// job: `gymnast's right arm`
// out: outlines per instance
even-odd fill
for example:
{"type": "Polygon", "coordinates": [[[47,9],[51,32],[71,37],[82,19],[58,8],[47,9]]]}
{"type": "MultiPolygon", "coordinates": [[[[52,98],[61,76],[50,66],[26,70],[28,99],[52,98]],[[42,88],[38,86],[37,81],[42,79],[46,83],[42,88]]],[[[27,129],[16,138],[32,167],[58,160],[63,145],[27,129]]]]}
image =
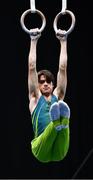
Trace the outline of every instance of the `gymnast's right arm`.
{"type": "MultiPolygon", "coordinates": [[[[29,54],[28,59],[28,85],[29,101],[31,100],[31,98],[39,99],[38,98],[39,94],[38,81],[38,76],[36,68],[36,53],[37,43],[40,36],[40,34],[36,35],[31,35],[30,38],[31,36],[31,41],[29,54]]],[[[35,33],[35,30],[34,31],[35,33]]]]}

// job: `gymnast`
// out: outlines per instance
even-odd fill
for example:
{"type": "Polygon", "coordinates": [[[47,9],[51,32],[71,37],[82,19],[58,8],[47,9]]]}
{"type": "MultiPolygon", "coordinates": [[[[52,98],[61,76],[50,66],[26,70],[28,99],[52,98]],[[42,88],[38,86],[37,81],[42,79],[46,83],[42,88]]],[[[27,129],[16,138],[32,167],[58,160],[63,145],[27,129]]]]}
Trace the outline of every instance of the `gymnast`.
{"type": "Polygon", "coordinates": [[[54,75],[49,70],[45,69],[38,72],[37,71],[37,66],[36,68],[37,60],[37,47],[38,41],[41,36],[41,32],[44,30],[46,23],[46,19],[42,12],[36,9],[35,6],[35,0],[30,0],[31,5],[31,9],[29,9],[22,14],[21,19],[21,23],[23,30],[29,34],[31,39],[28,60],[28,84],[29,104],[29,108],[31,115],[33,129],[34,133],[34,137],[32,141],[31,142],[31,151],[38,161],[45,163],[53,161],[60,161],[64,159],[67,154],[69,148],[70,140],[70,129],[69,125],[70,119],[70,109],[67,103],[63,101],[66,93],[67,83],[67,40],[68,34],[70,34],[74,27],[75,23],[75,18],[74,14],[70,11],[66,9],[66,1],[67,0],[63,1],[63,6],[61,12],[57,14],[57,15],[54,20],[54,29],[56,36],[58,39],[60,43],[60,47],[59,66],[58,68],[56,87],[54,87],[54,75]],[[24,22],[25,16],[29,13],[36,13],[41,16],[42,21],[42,25],[40,29],[38,28],[33,28],[29,30],[26,27],[24,22]],[[58,20],[60,16],[64,15],[67,14],[71,16],[72,22],[70,28],[66,31],[67,30],[58,29],[57,24],[58,20]]]}
{"type": "Polygon", "coordinates": [[[66,31],[59,30],[59,32],[57,36],[55,36],[59,39],[60,43],[60,51],[59,68],[57,76],[57,84],[55,89],[54,86],[54,77],[52,73],[48,70],[42,70],[38,72],[37,73],[36,66],[36,51],[38,39],[41,37],[40,33],[38,33],[37,28],[32,30],[34,31],[33,32],[31,36],[31,42],[29,55],[28,62],[28,78],[29,100],[29,108],[31,113],[32,121],[33,128],[35,136],[33,140],[31,142],[31,146],[32,152],[37,159],[42,162],[57,161],[62,160],[66,155],[68,151],[69,145],[69,135],[70,137],[69,130],[70,109],[66,102],[63,101],[66,92],[67,82],[67,37],[64,32],[66,31]],[[61,34],[65,34],[62,36],[61,38],[61,34]]]}

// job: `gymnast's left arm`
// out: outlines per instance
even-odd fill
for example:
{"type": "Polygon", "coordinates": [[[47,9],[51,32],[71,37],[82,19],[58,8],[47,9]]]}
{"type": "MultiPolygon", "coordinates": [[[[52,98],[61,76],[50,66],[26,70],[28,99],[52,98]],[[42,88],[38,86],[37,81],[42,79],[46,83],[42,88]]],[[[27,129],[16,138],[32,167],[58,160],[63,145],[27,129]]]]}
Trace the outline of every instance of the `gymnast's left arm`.
{"type": "Polygon", "coordinates": [[[54,94],[58,97],[59,101],[61,99],[63,100],[65,96],[67,85],[67,36],[65,35],[65,31],[59,30],[59,34],[57,35],[56,35],[60,42],[60,52],[59,63],[59,67],[57,77],[57,86],[55,90],[54,89],[54,94]],[[63,34],[62,36],[60,35],[63,34]]]}

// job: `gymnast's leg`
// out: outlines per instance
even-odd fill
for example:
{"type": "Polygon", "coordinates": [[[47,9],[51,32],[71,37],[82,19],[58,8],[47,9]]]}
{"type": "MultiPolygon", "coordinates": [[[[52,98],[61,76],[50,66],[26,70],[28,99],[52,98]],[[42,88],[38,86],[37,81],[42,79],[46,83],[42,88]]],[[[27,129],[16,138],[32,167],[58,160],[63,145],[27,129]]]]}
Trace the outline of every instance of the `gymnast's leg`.
{"type": "Polygon", "coordinates": [[[69,147],[70,136],[69,127],[70,110],[69,106],[64,102],[63,101],[59,101],[58,104],[59,104],[60,114],[60,124],[59,128],[60,128],[57,134],[55,141],[53,145],[52,156],[52,161],[58,161],[63,159],[66,155],[68,151],[69,147]]]}
{"type": "Polygon", "coordinates": [[[56,119],[54,123],[54,120],[52,123],[52,120],[46,128],[41,135],[36,138],[32,140],[31,144],[32,148],[32,152],[36,158],[40,161],[44,162],[48,162],[52,160],[52,153],[53,145],[55,141],[58,131],[57,131],[56,127],[60,125],[60,118],[59,107],[57,103],[53,103],[55,104],[54,107],[54,112],[56,109],[56,113],[54,113],[53,118],[56,119]]]}
{"type": "Polygon", "coordinates": [[[52,152],[51,150],[55,141],[57,134],[58,133],[55,128],[53,122],[50,122],[50,123],[47,127],[43,132],[43,133],[36,138],[32,140],[31,144],[32,148],[32,152],[37,159],[42,162],[48,162],[52,160],[52,152]]]}

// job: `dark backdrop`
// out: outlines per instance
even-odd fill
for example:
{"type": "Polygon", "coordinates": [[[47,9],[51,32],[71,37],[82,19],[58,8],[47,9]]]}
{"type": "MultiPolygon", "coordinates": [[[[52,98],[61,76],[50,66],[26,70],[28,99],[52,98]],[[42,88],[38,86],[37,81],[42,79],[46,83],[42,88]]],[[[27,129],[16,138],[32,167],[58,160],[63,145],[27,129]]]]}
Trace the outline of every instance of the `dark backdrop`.
{"type": "MultiPolygon", "coordinates": [[[[1,157],[0,164],[1,162],[0,178],[38,178],[46,178],[71,179],[81,164],[82,167],[76,175],[75,178],[93,178],[93,153],[89,151],[93,148],[93,142],[92,138],[93,134],[93,125],[92,102],[92,64],[93,66],[92,57],[93,57],[92,50],[92,11],[91,5],[87,2],[79,0],[77,1],[69,1],[67,9],[72,11],[75,15],[76,19],[76,23],[74,31],[68,36],[68,67],[67,71],[68,77],[68,85],[65,100],[69,105],[71,109],[70,130],[70,147],[67,156],[63,161],[44,164],[37,161],[32,155],[30,147],[30,142],[33,138],[33,134],[30,113],[28,107],[29,102],[28,99],[28,88],[27,84],[28,68],[28,57],[30,41],[29,35],[22,30],[20,23],[20,18],[23,12],[30,7],[29,1],[24,0],[10,1],[3,1],[1,5],[0,18],[0,56],[1,58],[0,63],[1,81],[0,85],[1,93],[1,124],[1,139],[2,145],[0,142],[1,157]],[[85,158],[87,158],[85,163],[82,163],[85,158]]],[[[53,72],[56,79],[56,74],[58,69],[59,55],[59,42],[56,38],[53,28],[53,22],[55,17],[61,10],[61,0],[49,1],[50,0],[36,1],[36,8],[43,12],[47,20],[47,24],[38,43],[37,54],[37,70],[46,68],[53,72]]],[[[38,20],[33,20],[31,25],[38,24],[38,20]]]]}

